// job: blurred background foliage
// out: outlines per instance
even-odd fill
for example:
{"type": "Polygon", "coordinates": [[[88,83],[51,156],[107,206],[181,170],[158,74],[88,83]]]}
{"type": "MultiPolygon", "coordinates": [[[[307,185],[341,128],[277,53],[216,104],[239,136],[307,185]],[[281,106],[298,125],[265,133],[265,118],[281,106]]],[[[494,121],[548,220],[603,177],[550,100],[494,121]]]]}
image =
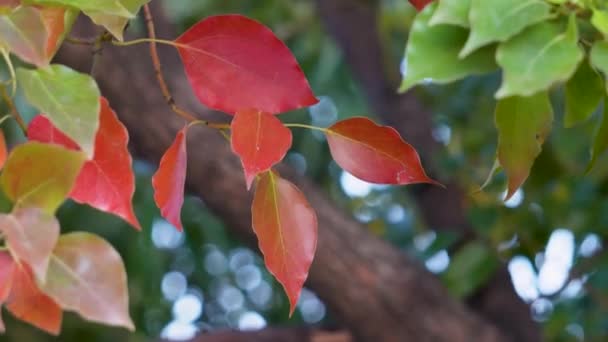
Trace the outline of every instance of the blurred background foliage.
{"type": "MultiPolygon", "coordinates": [[[[294,132],[294,147],[286,159],[292,166],[321,185],[338,204],[348,210],[371,231],[421,260],[431,272],[438,274],[454,296],[465,297],[484,284],[501,261],[507,263],[516,289],[521,298],[530,304],[530,313],[543,327],[548,341],[600,341],[608,332],[608,258],[599,253],[605,240],[608,223],[608,158],[602,158],[590,174],[584,174],[595,127],[602,114],[597,113],[589,122],[571,129],[562,129],[562,111],[558,109],[553,132],[523,189],[507,202],[503,202],[505,177],[499,172],[482,192],[477,191],[490,172],[494,161],[497,139],[493,119],[493,94],[498,87],[500,74],[492,74],[442,86],[429,84],[414,90],[434,113],[434,138],[446,147],[436,157],[440,166],[439,180],[454,177],[468,192],[468,215],[479,236],[478,240],[453,249],[457,236],[438,232],[422,223],[406,188],[377,186],[362,182],[342,171],[332,162],[323,136],[314,132],[298,130],[294,132]]],[[[157,166],[136,160],[137,188],[134,201],[144,231],[138,233],[117,218],[71,202],[64,205],[59,212],[63,231],[88,230],[104,236],[119,250],[125,261],[129,279],[131,309],[138,331],[133,333],[85,322],[74,315],[67,313],[61,337],[52,338],[4,314],[9,330],[0,340],[13,341],[143,341],[151,338],[185,339],[199,332],[225,328],[256,329],[269,325],[332,324],[331,314],[313,292],[304,290],[293,319],[288,319],[288,302],[280,287],[266,271],[259,256],[226,233],[222,223],[196,198],[188,197],[182,215],[186,232],[181,234],[161,218],[153,203],[150,178],[157,166]]],[[[228,1],[205,0],[167,1],[166,10],[181,32],[205,16],[222,13],[240,13],[257,19],[269,26],[293,50],[321,101],[313,107],[281,116],[286,121],[328,126],[337,120],[357,115],[372,116],[337,47],[321,26],[312,0],[228,1]]],[[[410,24],[415,13],[405,0],[383,0],[380,15],[380,29],[387,52],[387,66],[398,70],[410,24]]],[[[14,144],[22,139],[10,124],[5,124],[5,129],[14,144]]],[[[553,100],[562,108],[563,89],[556,89],[553,100]]],[[[143,22],[134,20],[129,30],[143,32],[143,22]]],[[[25,102],[19,101],[22,111],[34,115],[25,102]]]]}

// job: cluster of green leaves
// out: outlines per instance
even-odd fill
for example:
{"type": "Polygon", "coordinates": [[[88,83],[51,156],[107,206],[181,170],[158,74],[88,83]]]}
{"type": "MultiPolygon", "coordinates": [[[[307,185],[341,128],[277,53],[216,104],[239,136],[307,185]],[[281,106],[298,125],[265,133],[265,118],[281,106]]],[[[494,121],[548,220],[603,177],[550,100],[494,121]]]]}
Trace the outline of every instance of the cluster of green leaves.
{"type": "MultiPolygon", "coordinates": [[[[565,84],[566,112],[564,123],[569,128],[588,119],[606,96],[608,67],[608,43],[607,39],[608,7],[603,1],[531,0],[440,0],[427,6],[416,18],[412,26],[405,54],[407,69],[400,91],[405,91],[416,85],[430,80],[439,83],[447,83],[472,75],[484,74],[498,70],[502,71],[502,83],[495,93],[496,100],[495,123],[498,133],[497,163],[505,172],[508,178],[507,199],[525,182],[536,157],[540,154],[542,145],[550,132],[553,121],[553,109],[549,100],[549,93],[558,85],[565,84]]],[[[606,123],[602,123],[593,147],[590,168],[598,155],[608,148],[606,123]]]]}

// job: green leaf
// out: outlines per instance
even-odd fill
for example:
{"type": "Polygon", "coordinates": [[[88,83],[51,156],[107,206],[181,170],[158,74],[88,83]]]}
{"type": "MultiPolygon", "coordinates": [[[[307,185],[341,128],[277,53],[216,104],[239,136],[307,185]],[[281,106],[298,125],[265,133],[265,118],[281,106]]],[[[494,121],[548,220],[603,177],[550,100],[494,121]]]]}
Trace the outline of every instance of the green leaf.
{"type": "MultiPolygon", "coordinates": [[[[608,41],[597,41],[593,46],[590,53],[590,61],[593,66],[603,73],[605,77],[608,77],[608,41]]],[[[606,85],[606,89],[608,92],[608,82],[606,85]]]]}
{"type": "Polygon", "coordinates": [[[469,19],[468,19],[471,0],[439,0],[437,8],[429,22],[431,26],[442,24],[448,24],[460,26],[465,28],[469,28],[469,19]]]}
{"type": "Polygon", "coordinates": [[[0,16],[0,45],[5,46],[12,52],[23,60],[27,62],[38,66],[42,66],[48,63],[46,51],[46,44],[48,37],[47,30],[41,14],[37,9],[30,7],[19,7],[9,14],[0,16]]]}
{"type": "MultiPolygon", "coordinates": [[[[108,14],[96,11],[91,11],[86,13],[96,24],[104,27],[115,37],[120,41],[123,41],[123,32],[127,24],[130,19],[125,17],[108,14]]],[[[132,14],[136,14],[144,4],[148,3],[151,0],[120,0],[121,4],[132,14]]]]}
{"type": "Polygon", "coordinates": [[[448,288],[453,295],[460,298],[465,297],[470,294],[479,287],[487,282],[499,265],[499,262],[490,249],[481,243],[477,242],[473,242],[466,245],[455,254],[450,263],[450,266],[447,271],[443,276],[448,288]]]}
{"type": "Polygon", "coordinates": [[[76,142],[90,159],[93,155],[95,136],[99,126],[100,92],[94,79],[89,75],[77,72],[67,67],[60,65],[52,65],[46,68],[31,70],[21,68],[17,70],[18,81],[24,92],[25,96],[29,102],[43,112],[53,123],[56,127],[76,142]]]}
{"type": "Polygon", "coordinates": [[[571,127],[588,119],[593,113],[598,106],[605,93],[602,77],[593,69],[587,61],[584,61],[579,67],[573,77],[566,83],[565,92],[565,114],[564,123],[565,127],[571,127]]]}
{"type": "Polygon", "coordinates": [[[497,99],[515,95],[528,96],[547,89],[554,83],[568,80],[575,71],[583,56],[583,52],[578,45],[578,32],[576,19],[573,15],[569,21],[566,32],[562,32],[561,25],[554,22],[543,22],[531,27],[499,47],[497,53],[497,62],[503,69],[503,82],[496,94],[497,99]]]}
{"type": "Polygon", "coordinates": [[[591,159],[587,167],[586,172],[591,171],[598,157],[605,152],[608,148],[608,99],[604,101],[604,109],[601,124],[595,137],[594,142],[591,153],[591,159]]]}
{"type": "Polygon", "coordinates": [[[547,92],[541,92],[530,97],[511,97],[500,100],[497,104],[495,115],[495,122],[498,132],[498,159],[508,178],[508,191],[505,200],[509,199],[528,177],[534,161],[541,151],[541,147],[550,132],[553,119],[553,113],[547,92]]]}
{"type": "Polygon", "coordinates": [[[134,326],[129,314],[127,278],[124,265],[120,256],[108,242],[93,234],[82,232],[77,232],[64,235],[60,237],[54,250],[49,264],[46,281],[42,286],[42,290],[59,304],[62,308],[76,312],[86,319],[109,325],[121,326],[133,331],[134,326]]]}
{"type": "Polygon", "coordinates": [[[593,14],[591,19],[591,23],[595,26],[597,30],[601,32],[603,35],[608,37],[608,10],[593,9],[593,14]]]}
{"type": "Polygon", "coordinates": [[[0,182],[8,198],[15,203],[15,208],[30,207],[40,208],[49,213],[54,213],[60,204],[66,199],[74,184],[81,168],[85,161],[85,157],[83,153],[66,149],[57,145],[43,144],[35,142],[28,142],[14,148],[6,161],[3,172],[0,178],[0,182]]]}
{"type": "Polygon", "coordinates": [[[503,42],[519,33],[529,26],[549,18],[551,6],[542,0],[470,0],[471,4],[470,15],[469,14],[471,30],[467,41],[464,47],[460,53],[460,57],[465,57],[480,47],[492,42],[503,42]]]}
{"type": "Polygon", "coordinates": [[[458,53],[466,38],[467,30],[456,26],[444,25],[430,26],[429,21],[437,4],[431,4],[418,14],[412,26],[408,43],[405,54],[407,68],[399,92],[405,92],[414,85],[429,79],[437,83],[447,83],[474,74],[486,73],[495,69],[494,48],[484,48],[463,59],[458,58],[458,53]]]}
{"type": "Polygon", "coordinates": [[[23,2],[26,4],[45,5],[46,6],[50,5],[71,7],[80,10],[86,13],[90,11],[101,12],[111,15],[116,15],[129,18],[133,18],[134,14],[128,11],[123,5],[120,0],[24,0],[23,2]]]}

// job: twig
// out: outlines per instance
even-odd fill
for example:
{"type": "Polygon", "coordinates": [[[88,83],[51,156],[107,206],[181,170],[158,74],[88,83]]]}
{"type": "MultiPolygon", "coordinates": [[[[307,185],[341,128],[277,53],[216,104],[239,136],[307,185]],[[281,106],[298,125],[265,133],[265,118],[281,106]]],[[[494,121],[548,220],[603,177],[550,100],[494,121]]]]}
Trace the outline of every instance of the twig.
{"type": "Polygon", "coordinates": [[[90,73],[93,77],[95,74],[95,72],[102,54],[103,48],[103,42],[112,38],[107,31],[104,29],[94,41],[92,51],[93,56],[90,73]]]}
{"type": "Polygon", "coordinates": [[[86,39],[82,38],[74,37],[69,37],[65,38],[66,43],[67,42],[76,45],[84,45],[91,46],[95,45],[95,40],[86,39]]]}
{"type": "Polygon", "coordinates": [[[16,121],[19,126],[22,130],[25,135],[27,135],[27,127],[22,117],[18,111],[12,99],[9,95],[4,85],[0,85],[0,94],[7,105],[9,109],[11,114],[16,121]]]}

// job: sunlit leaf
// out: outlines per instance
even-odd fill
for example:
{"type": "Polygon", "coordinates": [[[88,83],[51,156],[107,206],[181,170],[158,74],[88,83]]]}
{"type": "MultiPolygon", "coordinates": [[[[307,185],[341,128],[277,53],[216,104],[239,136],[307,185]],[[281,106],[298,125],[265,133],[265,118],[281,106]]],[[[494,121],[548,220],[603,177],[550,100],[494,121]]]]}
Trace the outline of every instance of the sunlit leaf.
{"type": "Polygon", "coordinates": [[[588,119],[594,113],[605,93],[603,81],[601,77],[590,65],[587,61],[583,61],[571,79],[566,83],[565,92],[565,112],[564,123],[565,127],[571,127],[588,119]]]}
{"type": "Polygon", "coordinates": [[[542,145],[550,132],[553,120],[553,113],[547,92],[542,92],[530,97],[510,97],[500,100],[497,104],[495,116],[495,121],[498,132],[498,159],[508,178],[508,190],[505,200],[509,199],[526,180],[536,157],[540,154],[542,145]]]}
{"type": "Polygon", "coordinates": [[[528,96],[547,89],[555,83],[568,80],[575,71],[583,56],[583,52],[578,45],[578,31],[575,17],[571,17],[566,32],[559,23],[547,21],[534,25],[510,40],[504,43],[498,48],[496,56],[498,64],[503,68],[503,82],[496,95],[497,99],[515,95],[528,96]]]}
{"type": "Polygon", "coordinates": [[[440,0],[438,3],[437,8],[430,20],[430,25],[447,24],[461,26],[467,28],[469,27],[469,18],[468,18],[471,2],[473,0],[440,0]]]}
{"type": "Polygon", "coordinates": [[[593,10],[593,14],[591,19],[591,23],[601,32],[605,35],[604,36],[608,37],[608,8],[604,9],[606,10],[594,9],[593,10]]]}
{"type": "MultiPolygon", "coordinates": [[[[603,73],[605,77],[608,77],[608,41],[599,41],[593,44],[590,54],[590,61],[593,66],[603,73]]],[[[608,93],[608,81],[606,85],[607,87],[606,89],[608,93]]]]}
{"type": "Polygon", "coordinates": [[[254,109],[273,114],[279,113],[311,105],[318,102],[311,90],[307,80],[294,57],[286,46],[268,28],[256,21],[240,15],[221,15],[209,17],[197,23],[177,39],[178,50],[183,61],[187,75],[194,92],[201,102],[211,108],[234,114],[239,110],[254,109]]]}
{"type": "Polygon", "coordinates": [[[126,273],[121,257],[108,242],[90,233],[78,232],[61,236],[53,252],[46,282],[42,287],[44,292],[56,301],[62,308],[76,312],[86,319],[105,324],[125,327],[131,330],[135,329],[128,310],[128,293],[126,273]]]}
{"type": "Polygon", "coordinates": [[[231,126],[231,142],[232,150],[240,157],[245,173],[247,188],[249,189],[253,181],[258,174],[268,170],[274,165],[282,160],[291,146],[292,142],[292,134],[290,130],[283,125],[281,121],[271,114],[255,110],[246,110],[237,112],[232,121],[231,126]]]}
{"type": "Polygon", "coordinates": [[[9,199],[15,202],[15,207],[35,207],[44,209],[47,213],[53,213],[62,202],[66,199],[74,184],[77,176],[85,160],[84,153],[68,150],[59,146],[34,142],[28,142],[14,148],[9,156],[0,179],[3,188],[9,199]]]}
{"type": "Polygon", "coordinates": [[[517,0],[471,0],[471,4],[469,17],[470,21],[470,33],[466,43],[459,56],[466,56],[477,49],[492,42],[502,42],[507,40],[531,25],[547,19],[550,16],[551,6],[543,0],[529,0],[525,1],[517,0]]]}
{"type": "Polygon", "coordinates": [[[479,50],[464,59],[459,58],[459,53],[466,40],[468,30],[464,28],[450,25],[441,25],[431,26],[429,23],[437,4],[431,4],[418,14],[412,25],[405,53],[405,64],[403,80],[399,91],[404,92],[417,84],[429,81],[437,83],[448,83],[472,74],[486,73],[495,69],[494,54],[495,49],[491,46],[479,50]]]}
{"type": "Polygon", "coordinates": [[[29,70],[21,68],[17,70],[18,81],[23,90],[28,101],[46,115],[53,123],[59,129],[77,143],[89,158],[93,158],[95,136],[99,126],[99,114],[100,106],[99,101],[100,93],[95,81],[90,75],[80,73],[61,65],[52,65],[42,69],[29,70]]]}
{"type": "Polygon", "coordinates": [[[364,117],[357,117],[341,121],[328,128],[326,135],[332,156],[338,165],[356,177],[368,182],[386,184],[437,183],[427,176],[421,164],[420,157],[414,148],[402,139],[396,130],[387,126],[379,126],[369,119],[364,117]]]}
{"type": "Polygon", "coordinates": [[[121,0],[28,0],[28,3],[42,5],[54,5],[65,6],[84,11],[85,13],[92,12],[100,12],[112,15],[124,16],[125,17],[130,18],[134,17],[134,14],[129,12],[123,5],[121,0]]]}
{"type": "Polygon", "coordinates": [[[259,247],[264,256],[265,265],[284,288],[290,303],[290,315],[294,312],[303,284],[307,277],[315,253],[317,241],[317,218],[313,210],[301,192],[292,184],[271,171],[262,174],[256,188],[252,208],[252,221],[254,231],[258,239],[259,247]]]}
{"type": "Polygon", "coordinates": [[[22,6],[17,8],[9,14],[0,16],[0,45],[6,45],[9,50],[22,59],[27,62],[39,66],[43,66],[48,63],[46,50],[48,35],[44,20],[40,11],[32,7],[22,6]]]}
{"type": "Polygon", "coordinates": [[[595,138],[591,153],[591,159],[587,167],[587,173],[592,169],[596,162],[598,157],[604,153],[608,148],[608,97],[604,102],[604,109],[601,123],[595,138]]]}
{"type": "Polygon", "coordinates": [[[152,178],[152,182],[154,190],[154,200],[160,210],[163,217],[181,231],[183,230],[181,219],[181,209],[183,204],[187,162],[186,137],[187,127],[179,131],[173,143],[165,153],[162,158],[158,169],[152,178]]]}
{"type": "Polygon", "coordinates": [[[50,256],[59,236],[60,230],[59,224],[53,215],[36,208],[22,208],[14,211],[10,214],[0,214],[0,231],[5,237],[8,246],[11,252],[19,261],[26,262],[32,269],[38,281],[42,282],[46,279],[46,275],[49,262],[50,256]]]}
{"type": "MultiPolygon", "coordinates": [[[[125,17],[103,13],[104,12],[89,11],[87,14],[96,24],[105,27],[114,37],[123,42],[123,32],[130,19],[125,17]]],[[[136,14],[144,4],[148,3],[151,0],[120,0],[120,2],[131,14],[136,14]]]]}
{"type": "Polygon", "coordinates": [[[58,304],[40,290],[34,278],[31,270],[27,264],[23,264],[14,268],[13,279],[13,285],[7,302],[6,307],[15,317],[56,336],[60,331],[62,319],[62,312],[58,304]]]}

